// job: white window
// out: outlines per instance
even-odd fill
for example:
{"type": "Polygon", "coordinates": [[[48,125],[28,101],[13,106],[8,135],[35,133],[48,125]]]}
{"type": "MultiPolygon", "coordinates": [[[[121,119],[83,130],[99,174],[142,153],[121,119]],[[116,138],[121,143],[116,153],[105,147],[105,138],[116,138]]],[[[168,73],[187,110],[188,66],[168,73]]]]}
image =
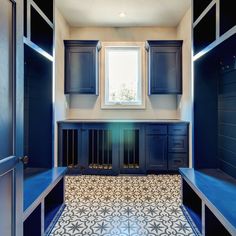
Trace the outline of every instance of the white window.
{"type": "Polygon", "coordinates": [[[102,108],[112,108],[125,109],[136,108],[140,109],[145,107],[144,104],[144,72],[144,45],[139,43],[106,43],[106,45],[103,44],[103,54],[102,59],[104,68],[102,69],[103,85],[102,92],[103,90],[102,108]]]}

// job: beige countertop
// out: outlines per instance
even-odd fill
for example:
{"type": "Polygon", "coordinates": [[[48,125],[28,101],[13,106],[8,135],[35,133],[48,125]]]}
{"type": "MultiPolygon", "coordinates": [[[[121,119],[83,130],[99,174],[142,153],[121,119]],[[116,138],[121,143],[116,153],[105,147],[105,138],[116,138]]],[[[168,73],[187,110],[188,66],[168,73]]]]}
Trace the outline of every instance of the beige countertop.
{"type": "Polygon", "coordinates": [[[174,119],[153,119],[149,120],[151,119],[144,120],[146,119],[133,119],[135,120],[127,119],[91,119],[65,119],[67,120],[57,121],[60,123],[107,123],[105,122],[112,123],[190,123],[187,121],[180,120],[174,119]]]}

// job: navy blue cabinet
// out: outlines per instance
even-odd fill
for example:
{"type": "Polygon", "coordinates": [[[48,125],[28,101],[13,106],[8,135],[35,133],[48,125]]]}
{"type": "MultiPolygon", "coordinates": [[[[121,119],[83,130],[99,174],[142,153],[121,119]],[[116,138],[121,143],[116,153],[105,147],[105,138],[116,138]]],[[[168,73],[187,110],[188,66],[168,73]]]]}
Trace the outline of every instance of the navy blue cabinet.
{"type": "Polygon", "coordinates": [[[152,125],[148,125],[146,128],[146,167],[147,171],[177,171],[181,167],[188,167],[188,124],[174,124],[152,125]]]}
{"type": "Polygon", "coordinates": [[[64,41],[65,47],[65,91],[64,89],[65,94],[91,94],[98,95],[98,52],[100,48],[99,41],[95,40],[91,41],[67,40],[64,41]]]}
{"type": "Polygon", "coordinates": [[[149,95],[156,94],[182,94],[182,41],[147,41],[147,47],[149,51],[149,95]]]}
{"type": "Polygon", "coordinates": [[[170,124],[168,127],[168,170],[172,170],[173,171],[177,170],[181,167],[188,167],[188,153],[189,149],[188,140],[189,136],[188,135],[188,125],[184,124],[170,124]]]}
{"type": "Polygon", "coordinates": [[[59,166],[69,166],[71,173],[96,174],[106,174],[110,175],[125,174],[144,174],[151,171],[177,171],[179,167],[188,167],[188,124],[184,122],[172,124],[173,123],[167,123],[127,122],[71,122],[63,121],[58,123],[58,142],[58,160],[59,166]]]}

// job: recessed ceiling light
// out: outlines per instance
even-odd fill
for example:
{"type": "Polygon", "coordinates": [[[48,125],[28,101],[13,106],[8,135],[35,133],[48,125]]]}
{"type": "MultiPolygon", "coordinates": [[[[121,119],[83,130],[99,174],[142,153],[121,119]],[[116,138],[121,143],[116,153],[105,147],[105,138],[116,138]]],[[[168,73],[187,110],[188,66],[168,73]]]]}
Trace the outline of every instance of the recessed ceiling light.
{"type": "Polygon", "coordinates": [[[120,12],[119,15],[120,18],[122,18],[126,17],[126,13],[124,12],[120,12]]]}

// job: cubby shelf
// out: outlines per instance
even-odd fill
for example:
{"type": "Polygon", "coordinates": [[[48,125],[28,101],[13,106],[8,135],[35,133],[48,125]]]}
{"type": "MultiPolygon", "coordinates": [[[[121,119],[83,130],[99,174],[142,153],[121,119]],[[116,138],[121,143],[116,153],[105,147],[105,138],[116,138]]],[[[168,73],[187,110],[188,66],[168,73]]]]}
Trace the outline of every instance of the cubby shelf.
{"type": "Polygon", "coordinates": [[[52,56],[49,54],[44,50],[34,43],[25,37],[23,37],[23,40],[24,44],[28,46],[35,51],[35,52],[40,54],[49,60],[52,61],[54,60],[53,56],[52,56]]]}

